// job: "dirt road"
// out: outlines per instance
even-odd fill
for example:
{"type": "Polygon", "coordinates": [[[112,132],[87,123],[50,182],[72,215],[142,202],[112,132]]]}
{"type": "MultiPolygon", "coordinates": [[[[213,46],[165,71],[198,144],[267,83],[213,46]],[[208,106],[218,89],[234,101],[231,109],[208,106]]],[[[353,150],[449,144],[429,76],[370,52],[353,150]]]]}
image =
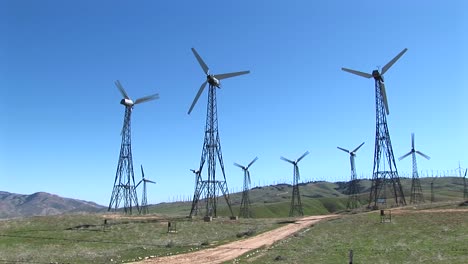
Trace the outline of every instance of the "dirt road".
{"type": "Polygon", "coordinates": [[[281,227],[261,234],[254,237],[249,238],[233,242],[213,248],[198,251],[184,254],[150,259],[139,262],[133,262],[138,264],[149,263],[165,263],[169,264],[182,263],[198,264],[213,263],[220,263],[234,259],[250,251],[264,246],[268,246],[318,222],[327,218],[339,217],[336,215],[323,215],[319,216],[310,216],[299,219],[293,223],[281,227]]]}

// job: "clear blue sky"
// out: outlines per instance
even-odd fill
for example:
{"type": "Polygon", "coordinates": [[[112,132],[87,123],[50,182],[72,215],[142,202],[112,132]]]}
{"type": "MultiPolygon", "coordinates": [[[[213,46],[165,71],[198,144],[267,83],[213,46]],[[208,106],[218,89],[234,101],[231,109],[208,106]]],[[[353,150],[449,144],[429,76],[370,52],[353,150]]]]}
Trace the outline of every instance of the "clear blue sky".
{"type": "MultiPolygon", "coordinates": [[[[0,190],[25,194],[43,191],[108,205],[113,185],[120,147],[124,108],[119,102],[122,98],[113,82],[118,79],[133,99],[157,92],[161,99],[135,106],[132,117],[133,155],[136,180],[140,179],[139,165],[143,163],[146,176],[158,183],[148,187],[148,203],[167,201],[174,196],[193,196],[194,178],[189,169],[198,167],[203,143],[207,96],[205,91],[190,116],[186,112],[205,77],[190,49],[194,46],[214,73],[250,70],[250,74],[225,80],[217,94],[220,135],[229,190],[241,190],[243,172],[232,163],[248,164],[256,155],[260,158],[251,168],[252,186],[292,181],[292,166],[278,158],[295,159],[308,150],[311,154],[300,163],[301,180],[349,180],[349,156],[335,147],[353,148],[365,141],[356,158],[358,176],[369,177],[372,172],[375,128],[375,105],[373,81],[341,71],[341,66],[368,72],[384,65],[404,48],[409,50],[385,75],[390,111],[388,123],[396,159],[409,151],[411,132],[416,133],[416,148],[433,158],[429,161],[418,157],[419,170],[452,171],[459,165],[468,166],[467,116],[468,22],[466,1],[132,1],[37,1],[5,0],[0,2],[0,88],[3,96],[0,120],[0,190]]],[[[400,173],[408,176],[411,170],[411,159],[396,162],[400,173]]]]}

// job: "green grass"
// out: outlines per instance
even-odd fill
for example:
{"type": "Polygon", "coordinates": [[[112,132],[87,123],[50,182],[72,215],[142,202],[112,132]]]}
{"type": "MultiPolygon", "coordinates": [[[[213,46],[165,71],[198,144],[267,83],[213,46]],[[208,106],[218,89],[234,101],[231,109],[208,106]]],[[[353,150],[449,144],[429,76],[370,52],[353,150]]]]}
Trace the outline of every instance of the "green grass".
{"type": "Polygon", "coordinates": [[[347,263],[349,250],[354,250],[354,263],[468,263],[468,212],[434,213],[417,213],[413,211],[399,215],[393,215],[391,223],[380,223],[380,216],[378,212],[350,215],[334,220],[318,223],[313,227],[276,244],[268,250],[258,250],[245,255],[234,262],[237,263],[347,263]]]}
{"type": "Polygon", "coordinates": [[[125,219],[109,220],[106,230],[102,227],[104,216],[97,214],[83,215],[51,216],[27,218],[20,220],[10,220],[0,221],[0,262],[69,263],[109,263],[111,259],[115,262],[125,262],[135,260],[139,257],[160,256],[190,252],[204,247],[217,245],[240,239],[239,234],[245,234],[260,233],[280,226],[277,220],[264,220],[242,219],[238,221],[231,221],[225,218],[219,218],[210,223],[206,223],[199,219],[191,220],[180,218],[171,220],[177,222],[178,234],[167,234],[167,220],[151,220],[140,218],[132,220],[125,219]]]}
{"type": "MultiPolygon", "coordinates": [[[[146,220],[142,217],[135,220],[112,220],[106,230],[102,229],[104,217],[100,214],[91,214],[35,217],[0,221],[0,262],[73,263],[108,263],[111,259],[115,262],[130,261],[143,257],[185,253],[205,247],[218,245],[239,239],[238,234],[249,233],[252,229],[257,234],[280,226],[278,218],[287,217],[289,213],[292,188],[288,184],[255,188],[250,194],[254,219],[226,220],[230,213],[223,198],[219,199],[218,216],[223,216],[210,223],[205,223],[199,219],[189,220],[185,218],[190,212],[191,202],[167,203],[150,206],[150,213],[176,221],[179,233],[175,234],[167,234],[167,221],[146,220]]],[[[338,220],[318,224],[313,228],[276,245],[272,250],[261,252],[262,256],[256,260],[257,254],[248,258],[256,263],[303,263],[309,259],[316,263],[342,263],[346,261],[348,250],[352,248],[355,253],[355,263],[410,263],[414,262],[443,263],[463,263],[468,253],[467,247],[460,249],[461,241],[468,241],[467,230],[468,215],[459,213],[435,214],[409,214],[397,216],[391,224],[379,224],[377,213],[363,214],[353,214],[364,209],[346,212],[347,196],[343,194],[346,189],[346,183],[317,182],[300,185],[301,198],[305,215],[319,215],[334,212],[342,212],[351,213],[338,220]]],[[[462,192],[461,178],[437,178],[434,182],[436,204],[429,203],[431,178],[422,178],[421,183],[427,203],[415,206],[409,206],[406,210],[453,207],[453,201],[461,201],[462,192]]],[[[370,181],[362,181],[361,205],[366,206],[369,193],[370,181]]],[[[233,212],[236,216],[239,212],[241,193],[231,194],[233,212]]],[[[405,193],[409,202],[410,179],[402,179],[405,193]]],[[[200,215],[204,215],[203,202],[200,203],[200,215]]],[[[239,261],[245,261],[245,257],[239,261]]]]}
{"type": "MultiPolygon", "coordinates": [[[[347,183],[343,182],[334,183],[326,182],[313,182],[300,185],[301,200],[303,204],[304,215],[318,215],[339,212],[346,209],[347,199],[347,195],[343,194],[347,192],[347,183]]],[[[257,218],[267,218],[288,217],[291,200],[292,186],[285,184],[280,184],[273,186],[256,187],[252,189],[249,194],[252,205],[253,216],[257,218]]],[[[434,181],[435,202],[462,200],[463,192],[462,194],[463,183],[461,178],[453,177],[444,177],[442,178],[421,178],[421,184],[426,203],[430,203],[430,182],[434,181]]],[[[166,203],[150,206],[150,212],[171,216],[186,216],[190,213],[191,202],[180,202],[176,203],[166,203]]],[[[371,185],[371,181],[367,180],[363,180],[359,182],[362,191],[359,195],[360,204],[365,208],[368,204],[369,194],[371,185]]],[[[231,205],[234,215],[239,215],[241,197],[241,193],[235,193],[230,195],[231,201],[231,205]]],[[[231,216],[223,197],[219,197],[218,210],[218,215],[223,216],[231,216]]],[[[410,197],[411,179],[402,178],[401,181],[407,202],[409,205],[410,197]]],[[[205,214],[204,202],[200,201],[200,214],[205,214]]],[[[388,200],[389,204],[393,201],[390,197],[388,200]]]]}

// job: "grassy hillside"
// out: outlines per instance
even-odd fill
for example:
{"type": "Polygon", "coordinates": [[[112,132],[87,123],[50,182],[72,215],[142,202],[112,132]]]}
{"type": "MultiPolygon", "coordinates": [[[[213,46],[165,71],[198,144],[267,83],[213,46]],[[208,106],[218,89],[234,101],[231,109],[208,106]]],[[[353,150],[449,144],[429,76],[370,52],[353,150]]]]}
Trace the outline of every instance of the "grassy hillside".
{"type": "Polygon", "coordinates": [[[350,250],[353,250],[353,263],[468,263],[468,246],[467,242],[468,232],[468,211],[458,208],[453,211],[447,212],[439,210],[433,212],[413,209],[396,211],[392,214],[392,223],[380,223],[380,217],[379,212],[375,211],[369,213],[349,215],[340,219],[318,223],[318,224],[274,245],[268,249],[256,250],[237,259],[234,263],[273,263],[277,264],[286,263],[348,263],[350,250]]]}
{"type": "MultiPolygon", "coordinates": [[[[310,182],[300,186],[301,199],[305,215],[317,215],[338,212],[346,209],[348,184],[347,182],[339,182],[335,183],[323,182],[310,182]]],[[[292,186],[285,184],[253,188],[249,193],[252,204],[252,209],[254,217],[260,218],[279,217],[288,217],[291,200],[292,186]]],[[[430,189],[430,183],[434,181],[434,194],[435,202],[442,201],[453,201],[462,200],[463,196],[463,182],[461,178],[453,177],[446,177],[442,178],[421,178],[421,184],[426,203],[430,203],[431,196],[430,189]]],[[[150,212],[162,214],[170,216],[185,216],[189,214],[191,206],[191,202],[167,203],[155,205],[150,207],[150,212]]],[[[368,205],[369,194],[371,186],[371,181],[362,179],[359,183],[361,192],[359,195],[360,203],[364,206],[368,205]]],[[[230,195],[232,208],[235,216],[239,214],[242,193],[235,193],[230,195]]],[[[401,181],[406,198],[408,205],[410,200],[411,179],[402,178],[401,181]]],[[[219,200],[218,215],[229,217],[230,213],[222,196],[219,200]]],[[[205,213],[203,200],[200,204],[201,216],[205,213]]]]}
{"type": "Polygon", "coordinates": [[[235,222],[225,218],[219,218],[209,223],[198,220],[191,220],[184,218],[162,219],[158,216],[142,217],[126,217],[115,215],[89,214],[78,215],[44,216],[0,221],[0,263],[120,263],[138,260],[138,257],[161,256],[188,252],[225,243],[242,238],[246,235],[254,235],[281,226],[278,220],[270,219],[255,220],[251,219],[242,219],[235,222]],[[176,224],[178,233],[167,233],[168,220],[176,224]],[[103,227],[104,219],[107,219],[107,225],[103,227]]]}
{"type": "MultiPolygon", "coordinates": [[[[191,203],[165,203],[151,206],[150,211],[153,215],[128,217],[117,214],[106,215],[102,213],[33,217],[0,221],[0,262],[69,263],[120,263],[146,257],[179,254],[236,240],[246,235],[254,235],[281,226],[288,218],[292,187],[287,185],[278,185],[252,189],[251,193],[252,205],[255,218],[232,221],[223,216],[208,224],[197,217],[191,220],[186,218],[190,210],[191,203]],[[167,233],[168,221],[177,223],[178,234],[167,233]],[[107,226],[103,225],[106,218],[107,226]]],[[[421,262],[464,263],[468,249],[459,247],[467,236],[467,211],[463,213],[411,214],[395,215],[394,220],[391,224],[380,224],[376,212],[360,214],[343,214],[342,219],[322,223],[279,244],[256,259],[248,258],[256,263],[301,263],[305,260],[311,260],[315,263],[340,263],[346,261],[347,252],[351,248],[355,250],[355,261],[362,263],[386,263],[421,262]]],[[[316,182],[304,184],[300,187],[305,215],[325,214],[329,212],[344,211],[347,199],[345,192],[347,187],[345,183],[316,182]]],[[[461,200],[462,190],[460,178],[442,178],[436,180],[435,190],[437,203],[427,203],[416,206],[408,206],[406,211],[423,208],[445,208],[453,206],[455,200],[461,200]]],[[[241,195],[237,193],[232,195],[234,215],[238,213],[241,195]]],[[[362,181],[363,193],[361,197],[366,206],[370,181],[362,181]]],[[[427,202],[429,194],[430,179],[421,179],[427,202]]],[[[227,207],[221,199],[218,216],[229,215],[227,207]]],[[[410,179],[402,179],[405,192],[409,192],[410,179]]]]}

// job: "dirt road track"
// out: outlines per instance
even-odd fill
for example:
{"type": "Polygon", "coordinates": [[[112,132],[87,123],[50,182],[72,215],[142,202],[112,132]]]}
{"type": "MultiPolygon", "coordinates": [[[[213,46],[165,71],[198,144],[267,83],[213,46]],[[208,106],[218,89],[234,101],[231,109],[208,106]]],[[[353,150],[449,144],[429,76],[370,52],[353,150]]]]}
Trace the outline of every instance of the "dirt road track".
{"type": "Polygon", "coordinates": [[[318,222],[324,219],[338,217],[338,215],[322,215],[318,216],[310,216],[301,218],[292,223],[270,231],[261,234],[254,237],[249,238],[233,242],[213,248],[198,251],[189,253],[171,256],[150,259],[139,262],[134,262],[135,264],[160,263],[174,264],[179,263],[201,264],[210,263],[220,263],[231,260],[244,254],[250,251],[264,246],[268,246],[318,222]]]}

